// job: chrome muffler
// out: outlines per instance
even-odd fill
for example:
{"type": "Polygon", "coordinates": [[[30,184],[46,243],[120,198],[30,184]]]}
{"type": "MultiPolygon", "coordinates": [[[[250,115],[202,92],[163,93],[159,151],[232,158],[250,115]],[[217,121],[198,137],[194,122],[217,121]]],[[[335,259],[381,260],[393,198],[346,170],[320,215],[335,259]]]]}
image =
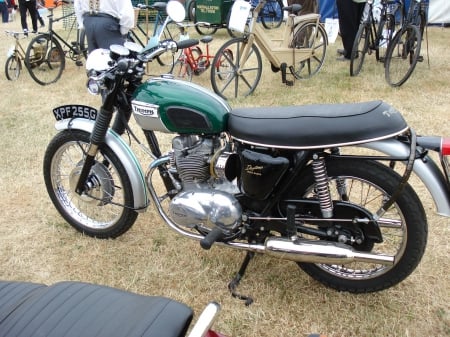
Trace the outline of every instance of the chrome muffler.
{"type": "Polygon", "coordinates": [[[386,265],[393,265],[395,261],[394,256],[383,255],[356,251],[350,247],[342,243],[322,241],[314,241],[302,239],[297,239],[293,241],[285,238],[271,237],[266,241],[265,245],[264,253],[277,258],[298,262],[332,264],[344,264],[352,262],[365,262],[386,265]]]}

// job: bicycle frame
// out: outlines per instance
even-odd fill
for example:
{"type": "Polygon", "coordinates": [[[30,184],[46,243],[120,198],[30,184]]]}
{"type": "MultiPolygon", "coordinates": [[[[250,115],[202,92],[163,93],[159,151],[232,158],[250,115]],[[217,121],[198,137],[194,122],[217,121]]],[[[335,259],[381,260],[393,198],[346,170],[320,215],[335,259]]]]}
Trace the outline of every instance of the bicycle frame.
{"type": "Polygon", "coordinates": [[[12,55],[14,55],[17,61],[19,59],[24,62],[25,56],[25,51],[21,44],[20,45],[19,38],[20,34],[24,34],[22,33],[9,31],[5,31],[6,33],[7,34],[11,36],[15,39],[15,43],[13,47],[12,46],[8,52],[8,57],[12,55]]]}
{"type": "Polygon", "coordinates": [[[299,48],[299,49],[290,47],[289,44],[294,34],[305,24],[311,22],[315,24],[316,29],[318,29],[320,22],[320,14],[308,14],[299,16],[292,14],[288,14],[287,23],[281,40],[270,40],[262,27],[261,27],[256,24],[260,12],[264,7],[266,0],[262,0],[254,9],[250,23],[250,30],[248,34],[248,42],[242,54],[242,60],[246,60],[251,50],[252,43],[256,43],[263,53],[276,68],[281,68],[282,64],[286,64],[288,67],[292,67],[298,62],[305,61],[313,56],[313,48],[299,48]],[[273,44],[277,41],[281,43],[277,48],[273,44]]]}

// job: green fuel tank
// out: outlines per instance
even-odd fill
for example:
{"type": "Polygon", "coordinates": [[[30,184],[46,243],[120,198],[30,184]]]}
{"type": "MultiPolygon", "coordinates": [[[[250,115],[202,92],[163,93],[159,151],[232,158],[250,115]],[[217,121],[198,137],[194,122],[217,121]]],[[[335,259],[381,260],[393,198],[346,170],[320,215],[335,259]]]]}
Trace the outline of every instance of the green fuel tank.
{"type": "Polygon", "coordinates": [[[226,130],[227,121],[228,115],[231,109],[227,102],[214,93],[194,83],[163,77],[147,80],[135,90],[132,100],[132,108],[133,114],[139,126],[143,129],[163,132],[185,134],[216,134],[226,130]]]}

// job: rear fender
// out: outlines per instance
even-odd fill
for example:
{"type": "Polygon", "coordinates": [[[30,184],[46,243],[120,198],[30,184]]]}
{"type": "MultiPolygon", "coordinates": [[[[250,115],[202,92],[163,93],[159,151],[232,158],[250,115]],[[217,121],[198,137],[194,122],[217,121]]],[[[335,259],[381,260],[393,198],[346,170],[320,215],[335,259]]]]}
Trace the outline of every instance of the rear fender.
{"type": "MultiPolygon", "coordinates": [[[[149,204],[145,180],[145,176],[139,162],[134,154],[129,147],[117,133],[109,129],[106,136],[105,142],[118,157],[125,169],[130,179],[133,193],[134,202],[132,206],[137,212],[143,212],[149,204]]],[[[56,122],[55,127],[58,131],[73,129],[81,130],[90,133],[92,133],[95,121],[78,118],[76,118],[71,120],[67,119],[56,122]]]]}
{"type": "MultiPolygon", "coordinates": [[[[444,176],[442,172],[433,160],[428,156],[423,159],[416,159],[413,168],[414,173],[418,176],[430,193],[434,201],[436,208],[438,214],[443,216],[450,217],[450,192],[444,176]]],[[[360,147],[378,151],[390,156],[408,157],[410,152],[410,147],[404,143],[394,139],[388,139],[357,145],[360,147]]]]}

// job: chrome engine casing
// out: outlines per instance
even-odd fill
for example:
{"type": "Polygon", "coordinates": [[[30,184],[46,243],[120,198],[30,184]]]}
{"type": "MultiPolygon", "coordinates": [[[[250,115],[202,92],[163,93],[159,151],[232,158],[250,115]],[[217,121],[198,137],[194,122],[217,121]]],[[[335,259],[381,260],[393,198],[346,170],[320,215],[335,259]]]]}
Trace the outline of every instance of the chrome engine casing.
{"type": "Polygon", "coordinates": [[[242,210],[238,200],[232,194],[218,190],[208,189],[192,189],[194,190],[184,191],[176,195],[170,203],[169,210],[169,214],[172,220],[178,225],[188,227],[193,227],[197,226],[209,228],[220,227],[226,234],[230,234],[241,224],[242,210]]]}

